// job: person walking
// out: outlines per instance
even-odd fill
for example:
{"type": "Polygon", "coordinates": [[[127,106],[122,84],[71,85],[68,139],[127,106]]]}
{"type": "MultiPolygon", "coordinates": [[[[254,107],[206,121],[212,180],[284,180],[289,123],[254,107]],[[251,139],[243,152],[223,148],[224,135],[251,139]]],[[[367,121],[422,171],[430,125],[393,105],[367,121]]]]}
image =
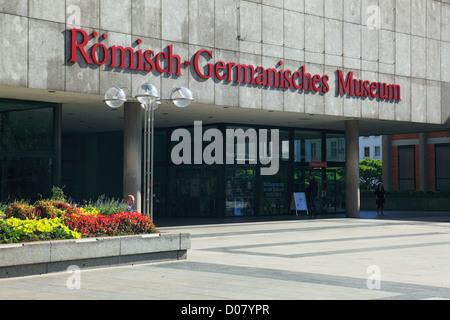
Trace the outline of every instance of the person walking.
{"type": "Polygon", "coordinates": [[[386,199],[386,195],[383,184],[380,183],[377,187],[376,192],[375,190],[375,195],[377,207],[377,215],[379,215],[381,210],[381,214],[382,216],[384,215],[383,210],[384,210],[384,206],[386,199]]]}
{"type": "Polygon", "coordinates": [[[318,184],[313,175],[309,175],[309,185],[306,191],[307,193],[308,199],[309,197],[311,215],[314,217],[317,217],[317,211],[318,191],[318,184]]]}

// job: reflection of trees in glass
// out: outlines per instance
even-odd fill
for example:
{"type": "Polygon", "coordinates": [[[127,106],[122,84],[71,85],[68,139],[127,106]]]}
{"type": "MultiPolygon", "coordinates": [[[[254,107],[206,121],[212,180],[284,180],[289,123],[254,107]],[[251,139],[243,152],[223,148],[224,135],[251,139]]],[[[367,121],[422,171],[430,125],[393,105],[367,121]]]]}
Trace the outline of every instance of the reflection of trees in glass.
{"type": "Polygon", "coordinates": [[[376,186],[382,182],[382,161],[380,160],[364,159],[366,160],[361,161],[359,166],[360,178],[360,190],[365,191],[375,190],[376,186]]]}
{"type": "Polygon", "coordinates": [[[0,150],[9,152],[20,151],[51,151],[53,141],[52,137],[53,133],[53,108],[46,108],[42,109],[20,111],[2,112],[0,119],[0,130],[1,134],[0,139],[0,150]]]}
{"type": "MultiPolygon", "coordinates": [[[[382,183],[382,161],[380,160],[364,159],[366,160],[361,161],[359,166],[360,178],[360,187],[361,191],[370,191],[374,190],[379,183],[382,183]]],[[[336,168],[332,168],[336,170],[336,180],[341,189],[345,192],[346,174],[345,167],[340,167],[336,168]]],[[[327,180],[333,179],[333,172],[327,172],[327,180]]]]}

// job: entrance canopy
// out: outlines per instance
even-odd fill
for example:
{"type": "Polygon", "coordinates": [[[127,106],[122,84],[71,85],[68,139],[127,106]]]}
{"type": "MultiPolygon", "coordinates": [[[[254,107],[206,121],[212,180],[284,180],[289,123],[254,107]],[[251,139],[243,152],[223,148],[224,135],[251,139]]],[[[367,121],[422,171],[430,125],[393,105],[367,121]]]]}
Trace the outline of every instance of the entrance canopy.
{"type": "MultiPolygon", "coordinates": [[[[163,128],[193,126],[194,121],[201,121],[205,124],[228,123],[251,125],[282,127],[288,127],[340,131],[345,131],[345,121],[357,119],[360,121],[360,132],[361,136],[441,131],[450,128],[450,118],[443,124],[428,124],[409,121],[400,121],[385,119],[374,119],[326,115],[322,114],[292,112],[268,110],[260,110],[248,108],[207,105],[194,102],[188,109],[180,109],[168,104],[164,104],[156,111],[155,120],[157,128],[163,128]]],[[[62,129],[63,133],[74,132],[84,133],[93,132],[99,132],[122,131],[124,118],[123,109],[112,110],[105,105],[102,96],[88,95],[83,95],[67,92],[50,92],[42,90],[33,90],[20,88],[0,87],[3,98],[61,103],[63,107],[62,119],[63,123],[62,129]]],[[[398,106],[392,102],[383,107],[393,112],[398,106]]],[[[342,99],[345,104],[345,98],[335,98],[342,99]]]]}

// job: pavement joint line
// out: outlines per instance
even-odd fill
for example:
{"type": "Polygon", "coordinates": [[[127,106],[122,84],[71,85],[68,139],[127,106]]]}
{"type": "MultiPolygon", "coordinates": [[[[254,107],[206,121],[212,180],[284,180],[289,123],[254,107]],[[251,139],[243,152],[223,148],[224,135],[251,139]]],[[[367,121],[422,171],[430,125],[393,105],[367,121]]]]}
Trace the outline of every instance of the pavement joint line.
{"type": "MultiPolygon", "coordinates": [[[[242,266],[227,266],[209,263],[186,262],[175,266],[167,266],[174,268],[178,267],[187,270],[195,272],[203,272],[227,274],[240,275],[248,277],[290,281],[294,282],[303,283],[320,284],[328,286],[347,287],[357,289],[367,289],[366,284],[367,279],[354,277],[330,275],[294,271],[278,270],[263,268],[258,268],[242,266]]],[[[388,281],[383,281],[381,291],[400,294],[404,294],[405,297],[409,297],[412,295],[420,295],[421,297],[450,298],[450,288],[422,285],[388,281]]]]}
{"type": "Polygon", "coordinates": [[[295,259],[311,257],[330,255],[335,255],[353,253],[380,251],[399,249],[403,249],[434,246],[450,245],[450,241],[445,242],[440,242],[426,243],[403,245],[390,246],[374,247],[367,247],[352,249],[346,249],[330,251],[319,251],[306,253],[296,254],[285,254],[267,253],[263,253],[240,250],[236,250],[232,248],[221,248],[201,249],[205,251],[221,252],[225,252],[235,254],[274,257],[295,259]]]}
{"type": "MultiPolygon", "coordinates": [[[[303,241],[288,242],[266,243],[247,245],[232,246],[232,247],[228,246],[222,247],[215,247],[215,249],[229,249],[231,248],[236,250],[243,249],[248,249],[262,247],[267,247],[285,245],[302,245],[323,243],[336,242],[342,242],[362,240],[388,239],[393,238],[405,238],[422,236],[426,236],[439,235],[444,234],[441,232],[435,232],[431,233],[420,233],[401,235],[392,235],[372,236],[362,237],[344,238],[322,239],[318,239],[303,241]]],[[[200,249],[203,250],[210,250],[208,249],[200,249]]]]}

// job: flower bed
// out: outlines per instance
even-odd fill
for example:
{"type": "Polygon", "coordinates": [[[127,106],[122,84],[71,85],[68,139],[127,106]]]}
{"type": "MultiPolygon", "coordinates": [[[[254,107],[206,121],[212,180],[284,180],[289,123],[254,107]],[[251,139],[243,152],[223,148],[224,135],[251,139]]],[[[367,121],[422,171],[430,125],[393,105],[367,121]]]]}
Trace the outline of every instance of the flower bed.
{"type": "MultiPolygon", "coordinates": [[[[13,243],[48,240],[73,239],[112,236],[145,234],[156,233],[157,230],[151,219],[138,212],[126,211],[112,213],[115,205],[108,204],[107,214],[102,214],[102,206],[94,206],[90,205],[83,207],[78,207],[75,205],[71,205],[63,201],[47,200],[41,200],[32,205],[22,202],[15,202],[8,205],[2,214],[4,214],[4,218],[0,218],[0,243],[13,243]]],[[[123,203],[115,207],[119,209],[124,209],[123,203]]]]}
{"type": "Polygon", "coordinates": [[[69,214],[62,217],[63,223],[69,227],[69,228],[78,232],[84,237],[102,237],[107,236],[130,235],[152,233],[156,233],[156,227],[148,217],[136,212],[122,212],[111,215],[99,215],[69,214]]]}
{"type": "Polygon", "coordinates": [[[23,220],[15,218],[10,218],[8,219],[0,219],[0,243],[14,243],[35,241],[39,241],[59,239],[81,239],[81,234],[68,228],[59,218],[50,219],[30,220],[29,219],[23,220]]]}

